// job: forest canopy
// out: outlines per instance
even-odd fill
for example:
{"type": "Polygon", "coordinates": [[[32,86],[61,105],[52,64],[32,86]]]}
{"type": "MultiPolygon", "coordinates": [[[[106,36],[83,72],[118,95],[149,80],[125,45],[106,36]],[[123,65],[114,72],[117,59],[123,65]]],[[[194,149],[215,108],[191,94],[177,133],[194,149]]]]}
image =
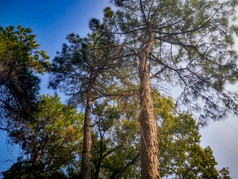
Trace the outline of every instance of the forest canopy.
{"type": "Polygon", "coordinates": [[[111,4],[115,7],[105,7],[103,20],[92,18],[89,22],[90,32],[85,38],[73,33],[69,33],[61,49],[51,61],[44,50],[40,50],[31,29],[18,26],[16,29],[12,26],[4,28],[0,26],[0,129],[6,131],[12,143],[20,145],[22,153],[17,162],[13,164],[9,170],[1,172],[4,178],[127,178],[157,179],[169,177],[180,178],[230,178],[228,167],[218,171],[217,164],[210,147],[201,147],[199,129],[210,120],[217,120],[225,118],[230,113],[238,114],[237,94],[228,91],[225,85],[236,83],[238,78],[237,59],[237,53],[233,48],[234,38],[238,33],[238,27],[234,25],[235,13],[235,8],[238,4],[236,0],[225,1],[207,0],[183,0],[174,2],[170,0],[112,0],[111,4]],[[57,93],[53,96],[45,94],[39,95],[40,74],[49,73],[49,88],[63,92],[68,101],[64,105],[57,93]],[[173,87],[183,92],[175,100],[170,92],[173,87]]]}

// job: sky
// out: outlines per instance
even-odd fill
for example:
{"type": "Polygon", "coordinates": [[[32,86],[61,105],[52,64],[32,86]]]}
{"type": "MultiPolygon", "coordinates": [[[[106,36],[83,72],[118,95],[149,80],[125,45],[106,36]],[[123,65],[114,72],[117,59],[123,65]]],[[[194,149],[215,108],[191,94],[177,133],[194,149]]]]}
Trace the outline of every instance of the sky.
{"type": "MultiPolygon", "coordinates": [[[[67,35],[72,32],[76,33],[83,37],[89,32],[88,23],[91,17],[102,18],[104,8],[109,5],[109,0],[37,0],[0,0],[0,26],[6,27],[10,25],[28,27],[32,29],[33,33],[37,35],[36,40],[41,45],[40,49],[45,50],[51,59],[56,55],[56,51],[60,51],[63,43],[64,43],[67,35]]],[[[201,129],[202,141],[201,143],[203,147],[210,145],[214,153],[214,155],[218,163],[218,168],[229,167],[233,179],[238,178],[238,120],[236,116],[231,116],[227,119],[222,121],[209,122],[208,126],[201,129]]],[[[0,131],[0,171],[6,170],[11,165],[13,161],[16,161],[17,155],[20,151],[19,146],[12,146],[8,144],[5,132],[0,131]]],[[[54,92],[47,89],[48,77],[46,74],[42,79],[41,86],[41,93],[48,93],[53,94],[54,92]]]]}

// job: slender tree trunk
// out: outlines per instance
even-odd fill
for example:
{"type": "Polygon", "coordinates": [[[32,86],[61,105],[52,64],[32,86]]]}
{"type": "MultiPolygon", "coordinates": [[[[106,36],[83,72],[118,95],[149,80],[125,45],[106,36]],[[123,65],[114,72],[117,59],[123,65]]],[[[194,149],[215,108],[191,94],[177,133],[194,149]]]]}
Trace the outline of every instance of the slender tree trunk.
{"type": "Polygon", "coordinates": [[[157,126],[154,113],[153,103],[152,99],[151,90],[150,78],[148,68],[148,57],[153,45],[154,37],[151,33],[145,46],[140,53],[139,71],[140,85],[140,109],[141,115],[140,113],[141,136],[141,179],[159,179],[160,177],[159,167],[158,152],[157,126]]]}
{"type": "Polygon", "coordinates": [[[100,152],[99,156],[100,154],[99,160],[96,166],[96,168],[95,179],[99,179],[99,175],[102,161],[103,147],[103,142],[102,141],[103,139],[100,133],[100,149],[99,154],[100,152]]]}
{"type": "Polygon", "coordinates": [[[101,166],[97,165],[96,168],[95,179],[99,179],[99,175],[100,169],[101,166]]]}
{"type": "Polygon", "coordinates": [[[91,112],[92,102],[92,98],[90,94],[89,93],[86,102],[85,114],[84,123],[84,141],[83,146],[82,163],[82,179],[90,179],[91,177],[91,167],[90,163],[91,157],[91,148],[92,144],[91,131],[91,115],[90,117],[91,112]]]}

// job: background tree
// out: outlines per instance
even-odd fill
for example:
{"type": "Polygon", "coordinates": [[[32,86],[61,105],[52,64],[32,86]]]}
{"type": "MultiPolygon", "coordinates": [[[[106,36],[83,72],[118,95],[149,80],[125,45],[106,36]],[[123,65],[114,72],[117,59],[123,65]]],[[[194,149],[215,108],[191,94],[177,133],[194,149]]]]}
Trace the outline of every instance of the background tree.
{"type": "Polygon", "coordinates": [[[237,111],[237,105],[235,96],[225,90],[224,85],[228,83],[234,83],[237,79],[237,69],[236,65],[237,53],[232,49],[233,41],[233,37],[237,32],[237,27],[232,24],[232,20],[235,15],[236,0],[226,1],[221,2],[213,0],[190,0],[173,2],[169,0],[134,0],[130,1],[124,0],[111,1],[119,8],[111,22],[114,26],[113,32],[122,38],[117,45],[128,49],[134,54],[135,65],[137,69],[140,82],[140,90],[139,94],[140,102],[141,146],[141,174],[142,178],[160,178],[159,170],[158,151],[157,130],[153,107],[153,103],[151,93],[151,79],[157,78],[156,85],[162,87],[168,87],[179,86],[184,89],[179,99],[181,104],[189,104],[189,109],[201,112],[201,118],[206,119],[210,118],[215,119],[219,119],[225,116],[228,110],[237,111]],[[201,103],[197,103],[193,101],[201,101],[201,103]]]}
{"type": "Polygon", "coordinates": [[[213,153],[210,147],[202,148],[200,145],[200,140],[201,136],[199,133],[199,128],[201,127],[201,123],[196,122],[196,120],[190,115],[186,113],[181,113],[177,112],[176,106],[173,102],[171,98],[165,98],[165,96],[160,96],[160,93],[154,92],[153,95],[155,111],[159,125],[158,133],[159,149],[160,168],[161,172],[161,177],[170,176],[174,175],[179,178],[218,178],[218,172],[215,167],[217,164],[213,155],[213,153]]]}
{"type": "Polygon", "coordinates": [[[8,126],[9,124],[13,125],[14,121],[18,126],[21,119],[25,119],[30,117],[30,113],[34,106],[33,103],[36,102],[39,86],[40,79],[36,76],[36,72],[37,73],[43,74],[43,72],[47,71],[50,63],[44,60],[49,59],[44,50],[40,51],[38,50],[39,46],[36,42],[35,39],[36,36],[32,34],[32,30],[28,28],[24,28],[20,26],[15,30],[14,26],[10,26],[6,28],[0,27],[0,97],[1,125],[1,129],[9,130],[8,126]],[[16,119],[15,121],[6,119],[16,119]]]}
{"type": "MultiPolygon", "coordinates": [[[[58,96],[44,96],[44,94],[38,104],[38,112],[33,114],[34,120],[21,126],[11,134],[12,140],[22,146],[23,154],[8,172],[3,173],[4,178],[19,178],[24,177],[31,178],[78,178],[80,174],[80,167],[79,163],[83,156],[78,154],[82,147],[83,135],[82,127],[83,119],[83,114],[79,115],[74,108],[62,104],[58,96]]],[[[92,135],[92,178],[120,178],[125,177],[129,178],[140,177],[140,164],[139,160],[140,152],[140,132],[138,116],[138,112],[129,112],[133,107],[133,111],[138,111],[139,105],[135,107],[134,102],[128,103],[125,110],[123,99],[116,99],[113,104],[110,100],[99,103],[95,102],[92,112],[94,128],[92,135]]],[[[166,98],[155,91],[153,95],[156,118],[159,125],[158,128],[161,177],[167,177],[172,176],[180,178],[229,178],[229,171],[225,168],[218,172],[216,168],[217,163],[213,155],[210,147],[202,148],[200,145],[199,124],[188,114],[178,112],[171,98],[166,98]]]]}
{"type": "MultiPolygon", "coordinates": [[[[190,178],[217,178],[222,177],[216,168],[217,163],[214,158],[213,153],[210,147],[202,148],[200,145],[200,139],[199,128],[201,127],[201,123],[197,123],[195,119],[189,114],[178,112],[176,107],[171,98],[166,98],[165,96],[161,96],[159,92],[154,92],[153,96],[156,118],[159,125],[158,128],[159,153],[161,176],[163,178],[167,177],[190,178]]],[[[94,129],[92,153],[92,162],[94,163],[92,173],[95,178],[129,178],[140,177],[140,162],[139,158],[140,152],[140,132],[138,116],[136,113],[128,115],[128,112],[124,113],[122,109],[122,105],[110,105],[104,102],[95,106],[97,107],[93,109],[93,114],[96,115],[96,125],[94,129]]],[[[135,106],[132,102],[131,106],[135,106]]]]}
{"type": "MultiPolygon", "coordinates": [[[[106,14],[102,25],[97,20],[93,19],[90,22],[90,26],[93,31],[93,33],[86,38],[81,38],[77,35],[71,33],[67,38],[69,44],[64,44],[62,50],[54,60],[51,70],[51,79],[50,86],[54,88],[60,88],[65,94],[70,96],[69,103],[77,105],[85,103],[84,138],[84,146],[82,160],[82,178],[91,178],[91,172],[90,163],[92,142],[91,135],[91,118],[90,114],[94,99],[95,100],[102,97],[115,96],[120,96],[121,94],[117,92],[116,88],[126,90],[119,86],[118,83],[120,79],[116,80],[114,73],[115,74],[121,66],[121,60],[119,61],[118,59],[124,58],[120,50],[113,48],[115,47],[107,48],[100,48],[102,47],[114,44],[115,39],[112,33],[108,30],[109,26],[105,26],[110,15],[106,14]]],[[[126,95],[131,95],[130,90],[126,95]]]]}
{"type": "Polygon", "coordinates": [[[68,106],[61,103],[60,99],[57,95],[53,96],[40,96],[40,100],[37,105],[37,112],[34,112],[32,121],[27,121],[20,126],[11,133],[10,136],[13,142],[20,145],[22,149],[22,155],[14,165],[7,171],[3,173],[4,178],[65,178],[66,176],[65,168],[71,164],[75,165],[75,161],[78,161],[80,151],[82,147],[82,123],[83,115],[78,113],[72,106],[68,106]]]}

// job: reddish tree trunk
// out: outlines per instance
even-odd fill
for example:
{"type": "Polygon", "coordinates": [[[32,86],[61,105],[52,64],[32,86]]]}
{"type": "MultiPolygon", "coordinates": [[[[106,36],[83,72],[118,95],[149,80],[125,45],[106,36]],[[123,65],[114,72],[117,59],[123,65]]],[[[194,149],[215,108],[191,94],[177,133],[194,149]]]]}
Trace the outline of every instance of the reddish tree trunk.
{"type": "Polygon", "coordinates": [[[153,103],[152,99],[151,90],[150,78],[148,68],[148,57],[153,45],[153,34],[148,39],[147,45],[142,50],[140,53],[139,74],[140,82],[140,109],[141,115],[140,113],[141,136],[141,179],[159,179],[160,177],[159,167],[158,152],[157,126],[154,113],[153,103]]]}
{"type": "Polygon", "coordinates": [[[91,148],[92,144],[91,131],[91,120],[90,113],[91,115],[92,97],[89,95],[88,95],[86,103],[85,113],[84,124],[84,141],[83,146],[82,163],[82,179],[90,179],[91,177],[91,167],[90,163],[91,157],[91,148]]]}

